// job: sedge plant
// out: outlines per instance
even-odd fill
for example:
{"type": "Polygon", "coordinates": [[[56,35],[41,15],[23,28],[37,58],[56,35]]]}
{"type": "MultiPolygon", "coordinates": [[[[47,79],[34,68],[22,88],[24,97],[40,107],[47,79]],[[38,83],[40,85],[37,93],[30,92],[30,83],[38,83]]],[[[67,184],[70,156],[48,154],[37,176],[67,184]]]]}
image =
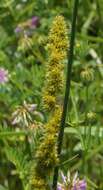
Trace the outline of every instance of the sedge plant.
{"type": "MultiPolygon", "coordinates": [[[[68,103],[70,91],[71,76],[72,66],[73,61],[74,47],[75,38],[76,28],[76,23],[78,8],[79,0],[75,0],[74,3],[73,15],[72,22],[71,36],[70,47],[70,51],[68,57],[68,65],[67,74],[66,87],[64,101],[62,116],[61,120],[60,129],[58,137],[58,146],[57,150],[58,152],[58,156],[59,158],[61,153],[63,140],[64,133],[65,121],[66,119],[67,109],[69,106],[69,101],[68,103]]],[[[53,186],[53,190],[56,190],[57,188],[58,172],[59,168],[60,167],[56,166],[54,171],[53,186]]]]}
{"type": "Polygon", "coordinates": [[[44,126],[44,132],[40,145],[37,150],[36,157],[36,164],[33,170],[31,181],[31,183],[32,189],[37,190],[45,190],[50,189],[49,185],[48,180],[52,173],[54,168],[59,162],[57,150],[57,138],[59,130],[60,123],[62,110],[62,106],[59,99],[60,92],[62,91],[64,82],[63,75],[64,68],[64,64],[63,63],[67,56],[68,42],[67,27],[63,16],[57,16],[54,20],[49,34],[47,47],[48,53],[48,61],[46,65],[46,74],[45,85],[43,89],[43,106],[46,111],[46,113],[49,113],[48,120],[46,124],[44,126]]]}

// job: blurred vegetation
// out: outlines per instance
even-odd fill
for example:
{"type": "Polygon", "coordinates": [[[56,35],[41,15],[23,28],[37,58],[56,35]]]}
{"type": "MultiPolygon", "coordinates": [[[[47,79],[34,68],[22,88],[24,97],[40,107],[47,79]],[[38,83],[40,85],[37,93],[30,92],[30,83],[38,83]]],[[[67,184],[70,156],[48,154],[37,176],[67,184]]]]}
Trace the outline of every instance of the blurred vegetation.
{"type": "MultiPolygon", "coordinates": [[[[69,34],[72,16],[73,0],[8,0],[0,0],[0,68],[3,68],[7,70],[9,74],[9,81],[4,84],[0,84],[0,172],[0,190],[29,190],[28,183],[29,178],[28,173],[34,159],[35,152],[38,146],[43,130],[42,126],[48,118],[42,107],[42,87],[45,82],[45,64],[47,60],[46,44],[48,32],[54,17],[61,14],[65,17],[68,27],[69,34]],[[20,107],[20,116],[23,120],[21,125],[21,120],[17,121],[16,125],[13,125],[14,113],[20,107]],[[38,24],[32,27],[32,17],[38,17],[38,24]],[[32,111],[30,110],[35,103],[36,107],[32,111]],[[16,31],[20,27],[21,31],[16,31]],[[21,115],[26,113],[26,117],[21,115]],[[29,125],[27,125],[28,119],[29,121],[29,125]],[[25,101],[27,105],[25,107],[25,101]]],[[[73,65],[70,99],[71,107],[68,114],[66,123],[64,143],[63,147],[61,169],[66,172],[68,169],[72,172],[79,171],[81,176],[85,176],[88,183],[88,190],[103,190],[103,109],[103,39],[103,0],[80,0],[77,27],[75,53],[75,57],[73,65]]]]}

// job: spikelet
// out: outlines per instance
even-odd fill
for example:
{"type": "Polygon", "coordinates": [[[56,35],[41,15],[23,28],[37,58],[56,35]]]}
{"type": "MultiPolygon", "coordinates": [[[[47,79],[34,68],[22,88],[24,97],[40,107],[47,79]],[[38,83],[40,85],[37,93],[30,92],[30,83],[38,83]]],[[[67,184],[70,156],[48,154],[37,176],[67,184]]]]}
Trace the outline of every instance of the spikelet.
{"type": "Polygon", "coordinates": [[[54,109],[57,103],[57,97],[61,90],[62,90],[63,84],[63,71],[64,69],[63,62],[66,58],[67,54],[68,43],[67,30],[65,21],[63,16],[57,16],[54,21],[51,29],[49,34],[47,47],[48,53],[48,62],[46,66],[47,67],[46,78],[46,83],[43,92],[43,96],[44,108],[48,110],[54,109]]]}
{"type": "Polygon", "coordinates": [[[47,178],[51,173],[53,169],[59,162],[57,154],[57,149],[56,144],[58,131],[60,123],[61,116],[62,110],[60,106],[57,106],[57,107],[47,123],[44,127],[45,127],[45,133],[42,141],[41,144],[38,149],[36,155],[36,165],[34,169],[34,173],[32,178],[31,183],[33,187],[33,190],[35,189],[39,190],[43,190],[43,187],[46,190],[48,189],[47,178]]]}
{"type": "Polygon", "coordinates": [[[35,179],[34,176],[31,180],[31,188],[34,190],[46,190],[47,189],[46,180],[45,182],[46,178],[43,177],[43,178],[40,176],[41,177],[37,176],[37,173],[35,173],[35,179]]]}
{"type": "Polygon", "coordinates": [[[57,107],[55,111],[52,116],[47,123],[46,125],[45,123],[45,133],[43,141],[40,146],[38,151],[37,152],[37,156],[36,154],[38,162],[42,160],[42,163],[37,164],[42,168],[43,173],[45,169],[47,174],[49,174],[52,169],[58,162],[58,158],[56,152],[57,152],[56,148],[55,144],[56,145],[57,136],[58,130],[60,124],[61,112],[61,107],[57,107]]]}
{"type": "Polygon", "coordinates": [[[44,126],[45,134],[44,132],[43,138],[39,147],[38,148],[36,155],[36,165],[34,169],[34,173],[32,176],[31,183],[33,188],[31,189],[36,190],[49,190],[48,184],[47,180],[54,168],[59,162],[58,156],[57,153],[57,147],[56,145],[60,122],[61,119],[62,107],[58,101],[58,97],[62,89],[63,85],[63,71],[64,69],[63,62],[67,55],[68,42],[66,25],[63,17],[61,16],[57,16],[54,21],[49,36],[49,41],[47,46],[49,58],[48,59],[47,70],[46,79],[46,83],[44,88],[43,97],[44,106],[48,112],[48,110],[49,110],[51,114],[49,117],[48,121],[44,126]]]}

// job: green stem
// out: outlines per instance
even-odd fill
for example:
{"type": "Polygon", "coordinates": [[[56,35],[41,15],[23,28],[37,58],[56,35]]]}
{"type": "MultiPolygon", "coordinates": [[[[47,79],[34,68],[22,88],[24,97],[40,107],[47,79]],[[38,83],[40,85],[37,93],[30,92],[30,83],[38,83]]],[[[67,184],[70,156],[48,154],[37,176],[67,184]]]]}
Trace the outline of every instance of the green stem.
{"type": "Polygon", "coordinates": [[[2,138],[6,137],[4,138],[9,137],[9,138],[15,136],[17,137],[20,136],[26,136],[28,133],[28,131],[22,131],[18,132],[14,131],[7,131],[3,132],[0,132],[0,138],[2,138]]]}
{"type": "MultiPolygon", "coordinates": [[[[85,161],[87,161],[91,159],[103,149],[103,143],[101,143],[101,144],[90,152],[91,153],[86,154],[85,161]]],[[[81,167],[82,161],[81,159],[79,162],[74,165],[71,169],[71,171],[74,171],[81,167]]]]}
{"type": "Polygon", "coordinates": [[[79,38],[83,40],[87,40],[86,41],[88,40],[90,42],[97,43],[101,43],[102,45],[103,41],[103,38],[101,37],[88,36],[88,35],[80,33],[77,34],[78,38],[79,38]]]}
{"type": "MultiPolygon", "coordinates": [[[[71,76],[72,66],[73,61],[74,49],[75,41],[76,25],[77,14],[78,10],[79,0],[75,0],[74,3],[73,13],[72,22],[71,36],[70,45],[70,51],[68,57],[68,65],[67,72],[66,87],[64,101],[63,110],[61,120],[60,129],[58,137],[58,147],[57,145],[58,156],[60,157],[61,152],[62,148],[63,139],[64,133],[64,129],[66,118],[67,111],[68,105],[71,106],[68,103],[70,91],[71,76]]],[[[56,190],[57,188],[58,174],[59,168],[60,167],[56,166],[54,171],[53,182],[53,190],[56,190]]]]}
{"type": "Polygon", "coordinates": [[[60,164],[59,163],[59,167],[61,167],[67,164],[71,161],[77,158],[79,155],[78,154],[69,159],[60,164]]]}
{"type": "Polygon", "coordinates": [[[85,138],[86,140],[87,130],[88,121],[87,117],[88,109],[88,105],[89,101],[88,103],[89,96],[88,98],[89,94],[89,87],[87,83],[86,87],[85,91],[86,89],[85,95],[86,93],[86,101],[85,105],[86,103],[85,114],[85,124],[86,122],[85,131],[85,138]]]}
{"type": "Polygon", "coordinates": [[[87,133],[88,131],[88,120],[87,116],[88,110],[88,106],[89,92],[89,86],[87,83],[86,87],[85,91],[86,89],[85,95],[86,93],[86,101],[85,105],[86,103],[85,114],[85,125],[84,138],[84,149],[82,153],[83,153],[83,161],[82,159],[83,163],[82,165],[84,173],[87,174],[87,166],[85,158],[87,154],[87,139],[89,134],[87,133]]]}
{"type": "Polygon", "coordinates": [[[76,125],[78,125],[79,121],[78,111],[77,108],[75,99],[74,99],[72,91],[71,91],[70,95],[72,103],[72,104],[74,111],[75,117],[76,125]]]}
{"type": "Polygon", "coordinates": [[[102,24],[102,18],[100,5],[98,0],[96,0],[96,5],[97,11],[99,18],[99,26],[103,25],[102,24]]]}

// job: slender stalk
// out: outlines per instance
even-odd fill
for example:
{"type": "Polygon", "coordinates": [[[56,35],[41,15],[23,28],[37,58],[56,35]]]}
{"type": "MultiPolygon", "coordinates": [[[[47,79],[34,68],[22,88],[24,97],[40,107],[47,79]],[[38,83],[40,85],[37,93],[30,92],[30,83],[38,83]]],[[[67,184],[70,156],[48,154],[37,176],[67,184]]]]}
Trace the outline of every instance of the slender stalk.
{"type": "Polygon", "coordinates": [[[88,121],[87,117],[88,109],[89,101],[88,103],[89,95],[89,85],[87,83],[85,91],[85,95],[86,103],[85,101],[86,106],[85,111],[85,123],[86,123],[84,135],[86,140],[87,131],[88,121]]]}
{"type": "Polygon", "coordinates": [[[103,41],[103,38],[102,37],[98,37],[90,36],[80,33],[77,34],[77,35],[79,38],[87,41],[87,40],[91,42],[97,43],[101,43],[102,45],[103,41]]]}
{"type": "Polygon", "coordinates": [[[0,139],[3,138],[7,138],[5,137],[9,138],[15,136],[16,137],[21,136],[25,136],[30,133],[28,132],[30,131],[24,131],[26,130],[22,131],[17,131],[19,132],[13,131],[8,131],[0,132],[0,139]]]}
{"type": "MultiPolygon", "coordinates": [[[[78,10],[79,0],[75,0],[74,3],[73,13],[72,22],[71,35],[70,46],[70,50],[68,56],[68,64],[67,73],[66,86],[65,93],[64,102],[62,115],[61,120],[60,129],[58,137],[58,145],[57,147],[58,153],[59,158],[61,153],[63,140],[64,132],[65,123],[66,119],[67,109],[69,105],[69,101],[68,103],[70,91],[71,76],[72,66],[73,61],[74,49],[75,41],[76,25],[77,14],[78,10]]],[[[53,190],[56,190],[57,189],[57,185],[58,175],[59,167],[57,166],[54,171],[53,184],[53,190]]]]}
{"type": "Polygon", "coordinates": [[[102,24],[102,18],[100,5],[99,0],[96,0],[96,5],[97,11],[99,18],[99,26],[103,25],[102,24]]]}

